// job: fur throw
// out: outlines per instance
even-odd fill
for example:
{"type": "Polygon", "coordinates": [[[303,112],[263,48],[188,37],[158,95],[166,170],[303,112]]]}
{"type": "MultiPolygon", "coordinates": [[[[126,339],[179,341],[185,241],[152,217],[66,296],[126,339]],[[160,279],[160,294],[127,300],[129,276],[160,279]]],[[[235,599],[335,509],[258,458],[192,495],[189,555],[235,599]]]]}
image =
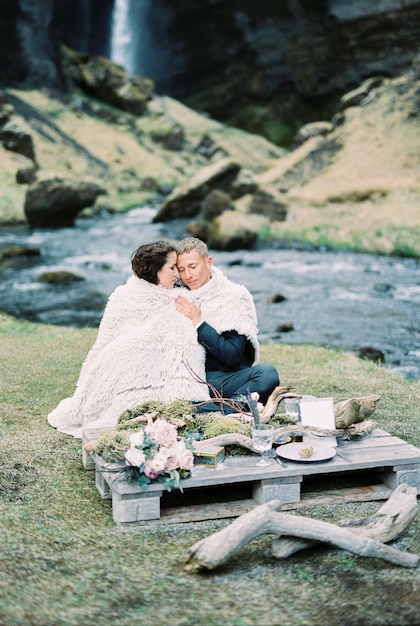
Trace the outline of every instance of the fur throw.
{"type": "Polygon", "coordinates": [[[245,335],[254,347],[254,364],[258,361],[259,357],[258,327],[256,310],[252,296],[245,286],[232,282],[217,268],[213,267],[211,271],[211,280],[198,289],[190,292],[191,299],[201,308],[202,318],[216,330],[219,334],[225,331],[235,330],[240,334],[245,335]]]}
{"type": "MultiPolygon", "coordinates": [[[[124,410],[150,400],[169,402],[176,400],[204,401],[209,399],[207,384],[198,381],[205,381],[205,350],[198,344],[196,331],[190,320],[176,310],[174,301],[181,289],[166,289],[132,275],[124,285],[118,286],[109,299],[98,332],[96,342],[90,350],[82,367],[74,396],[63,400],[48,416],[48,422],[62,432],[78,437],[82,437],[82,430],[87,427],[113,427],[124,410]]],[[[182,296],[191,297],[188,290],[182,288],[182,296]]]]}

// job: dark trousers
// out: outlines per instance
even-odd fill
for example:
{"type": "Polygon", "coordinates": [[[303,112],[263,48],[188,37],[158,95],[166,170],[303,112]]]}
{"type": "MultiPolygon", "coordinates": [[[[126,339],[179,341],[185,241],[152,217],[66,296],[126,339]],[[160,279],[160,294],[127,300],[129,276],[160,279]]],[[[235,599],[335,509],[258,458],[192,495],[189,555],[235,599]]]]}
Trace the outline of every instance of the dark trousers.
{"type": "MultiPolygon", "coordinates": [[[[207,373],[207,382],[209,385],[210,395],[216,398],[218,393],[223,399],[234,399],[239,396],[246,396],[248,392],[257,392],[259,395],[259,401],[264,405],[275,387],[279,385],[279,376],[277,370],[272,365],[264,364],[257,364],[257,365],[232,372],[212,371],[207,373]],[[217,393],[216,395],[212,388],[216,389],[217,393]]],[[[237,412],[237,409],[228,406],[222,403],[214,402],[207,402],[209,403],[199,405],[199,412],[220,411],[226,414],[237,412]]],[[[245,406],[243,410],[249,410],[245,406]]]]}

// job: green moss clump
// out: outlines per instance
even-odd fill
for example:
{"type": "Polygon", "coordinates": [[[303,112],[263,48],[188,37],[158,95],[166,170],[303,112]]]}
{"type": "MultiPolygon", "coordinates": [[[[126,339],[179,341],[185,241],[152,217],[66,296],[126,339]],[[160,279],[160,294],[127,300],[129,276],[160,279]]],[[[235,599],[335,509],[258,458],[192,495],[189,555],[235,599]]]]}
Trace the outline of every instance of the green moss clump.
{"type": "Polygon", "coordinates": [[[149,413],[155,412],[159,414],[165,407],[165,403],[158,401],[150,401],[141,404],[131,409],[126,409],[119,417],[117,423],[119,425],[129,421],[144,414],[149,413]]]}
{"type": "Polygon", "coordinates": [[[276,414],[270,421],[270,423],[274,425],[276,427],[280,427],[286,425],[295,425],[297,420],[287,415],[281,414],[276,414]]]}
{"type": "Polygon", "coordinates": [[[97,455],[101,455],[106,462],[118,462],[124,460],[124,453],[129,446],[129,433],[117,431],[108,431],[103,433],[98,441],[97,440],[95,451],[97,455]]]}
{"type": "Polygon", "coordinates": [[[213,423],[214,420],[222,417],[222,414],[219,412],[209,412],[207,413],[199,413],[195,415],[194,420],[194,428],[202,434],[208,426],[213,423]]]}
{"type": "Polygon", "coordinates": [[[163,419],[181,419],[188,422],[191,427],[193,424],[194,417],[196,413],[196,409],[194,405],[187,401],[177,400],[173,402],[165,405],[160,412],[159,417],[163,419]]]}
{"type": "Polygon", "coordinates": [[[119,416],[117,424],[117,430],[121,430],[130,431],[137,430],[145,425],[145,422],[140,422],[138,418],[147,414],[152,414],[154,419],[164,419],[175,424],[177,419],[185,423],[184,427],[178,428],[178,434],[183,435],[190,430],[196,428],[194,421],[196,412],[195,406],[191,403],[186,401],[177,400],[171,403],[167,403],[160,401],[149,401],[141,404],[131,409],[127,409],[119,416]]]}
{"type": "Polygon", "coordinates": [[[218,417],[213,417],[213,420],[203,429],[203,439],[207,439],[213,437],[224,434],[235,433],[240,433],[246,435],[250,435],[250,425],[246,424],[241,424],[237,419],[227,416],[221,416],[217,413],[218,417]]]}

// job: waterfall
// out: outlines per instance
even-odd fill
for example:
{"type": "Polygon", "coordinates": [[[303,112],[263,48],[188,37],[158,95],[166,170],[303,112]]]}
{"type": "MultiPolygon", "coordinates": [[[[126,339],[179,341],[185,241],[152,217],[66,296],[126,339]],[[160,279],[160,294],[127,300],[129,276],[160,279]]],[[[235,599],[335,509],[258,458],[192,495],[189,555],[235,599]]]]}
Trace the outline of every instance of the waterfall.
{"type": "Polygon", "coordinates": [[[132,74],[135,72],[135,60],[132,53],[133,48],[132,43],[133,34],[132,29],[132,22],[130,19],[130,0],[115,0],[112,21],[111,46],[111,60],[123,66],[126,71],[132,74]]]}
{"type": "Polygon", "coordinates": [[[172,80],[172,78],[183,59],[171,44],[168,30],[174,14],[174,10],[170,4],[162,9],[160,3],[154,4],[156,0],[114,0],[109,51],[110,59],[122,66],[130,74],[146,76],[154,80],[157,88],[167,85],[168,79],[172,80]]]}

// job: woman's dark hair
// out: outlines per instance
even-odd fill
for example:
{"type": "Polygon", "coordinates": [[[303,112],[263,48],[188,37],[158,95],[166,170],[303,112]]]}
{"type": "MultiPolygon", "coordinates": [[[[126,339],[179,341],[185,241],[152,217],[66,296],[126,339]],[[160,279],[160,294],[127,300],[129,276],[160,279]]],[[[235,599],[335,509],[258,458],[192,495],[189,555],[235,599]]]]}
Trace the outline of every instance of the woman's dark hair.
{"type": "Polygon", "coordinates": [[[176,252],[176,244],[169,240],[161,239],[140,246],[134,251],[131,257],[131,263],[133,271],[137,277],[141,278],[152,284],[158,284],[158,279],[157,274],[166,263],[168,254],[172,252],[176,252]]]}

